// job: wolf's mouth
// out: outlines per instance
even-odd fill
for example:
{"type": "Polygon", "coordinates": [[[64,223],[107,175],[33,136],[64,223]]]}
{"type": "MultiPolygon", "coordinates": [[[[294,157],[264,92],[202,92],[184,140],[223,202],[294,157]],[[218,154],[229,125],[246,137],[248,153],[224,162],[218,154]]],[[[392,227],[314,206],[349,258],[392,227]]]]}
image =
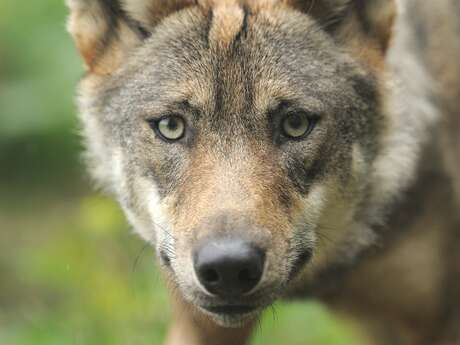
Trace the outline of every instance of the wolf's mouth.
{"type": "Polygon", "coordinates": [[[253,306],[245,305],[224,305],[222,306],[202,306],[201,308],[213,314],[226,315],[241,315],[248,314],[256,310],[257,308],[253,306]]]}

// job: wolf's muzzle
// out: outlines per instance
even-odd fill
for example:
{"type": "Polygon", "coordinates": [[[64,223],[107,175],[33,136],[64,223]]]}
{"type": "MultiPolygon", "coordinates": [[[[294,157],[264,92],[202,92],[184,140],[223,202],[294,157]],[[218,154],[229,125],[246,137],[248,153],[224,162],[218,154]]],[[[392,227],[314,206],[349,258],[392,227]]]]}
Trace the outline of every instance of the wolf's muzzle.
{"type": "Polygon", "coordinates": [[[196,249],[194,256],[194,268],[198,279],[207,292],[225,299],[236,298],[248,293],[256,287],[261,280],[263,272],[265,260],[265,252],[261,249],[252,243],[241,239],[225,238],[211,238],[196,249]]]}

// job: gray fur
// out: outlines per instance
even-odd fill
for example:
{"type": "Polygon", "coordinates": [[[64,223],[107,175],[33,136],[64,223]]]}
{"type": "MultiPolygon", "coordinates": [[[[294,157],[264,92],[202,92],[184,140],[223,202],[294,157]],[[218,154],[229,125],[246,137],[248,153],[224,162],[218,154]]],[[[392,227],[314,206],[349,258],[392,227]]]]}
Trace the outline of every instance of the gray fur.
{"type": "MultiPolygon", "coordinates": [[[[332,271],[335,281],[348,285],[348,272],[361,264],[371,251],[386,241],[391,231],[385,230],[400,213],[395,210],[418,180],[428,144],[433,142],[442,115],[431,101],[433,81],[422,62],[414,58],[414,33],[402,11],[395,25],[397,33],[386,59],[386,72],[376,71],[352,50],[353,39],[348,32],[352,27],[358,37],[373,40],[372,49],[386,49],[386,37],[381,40],[373,26],[379,18],[360,1],[322,1],[293,4],[300,12],[283,5],[274,5],[254,11],[230,3],[227,10],[229,19],[223,20],[213,8],[183,4],[183,9],[150,19],[139,2],[131,6],[123,0],[123,19],[137,35],[121,65],[104,75],[90,74],[81,85],[80,106],[90,166],[95,178],[119,200],[135,230],[156,247],[165,271],[187,302],[195,306],[227,303],[203,292],[193,272],[191,254],[198,241],[220,231],[247,236],[267,249],[267,265],[263,280],[255,293],[232,303],[253,303],[261,309],[291,291],[307,290],[317,296],[332,271]],[[165,142],[154,133],[148,122],[169,114],[179,114],[186,119],[188,131],[178,143],[165,142]],[[280,134],[279,124],[285,113],[307,112],[316,122],[312,132],[301,140],[290,140],[280,134]],[[313,251],[313,257],[291,281],[290,273],[304,251],[313,251]],[[221,214],[229,218],[228,229],[220,229],[217,220],[221,214]]],[[[213,315],[216,322],[225,326],[238,326],[255,316],[233,317],[213,315]]],[[[109,39],[123,41],[121,31],[109,39]]]]}

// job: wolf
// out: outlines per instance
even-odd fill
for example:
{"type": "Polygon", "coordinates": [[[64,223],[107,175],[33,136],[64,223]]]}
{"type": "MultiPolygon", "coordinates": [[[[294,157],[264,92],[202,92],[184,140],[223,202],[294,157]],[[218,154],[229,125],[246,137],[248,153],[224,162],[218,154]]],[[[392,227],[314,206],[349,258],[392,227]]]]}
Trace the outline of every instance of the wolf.
{"type": "Polygon", "coordinates": [[[336,312],[348,315],[367,329],[366,344],[460,344],[460,137],[460,6],[456,0],[422,1],[358,0],[66,0],[70,11],[68,27],[87,69],[78,87],[80,116],[89,169],[97,184],[117,199],[136,232],[155,247],[162,273],[169,285],[175,316],[166,340],[167,345],[245,345],[262,310],[280,298],[318,298],[336,312]]]}

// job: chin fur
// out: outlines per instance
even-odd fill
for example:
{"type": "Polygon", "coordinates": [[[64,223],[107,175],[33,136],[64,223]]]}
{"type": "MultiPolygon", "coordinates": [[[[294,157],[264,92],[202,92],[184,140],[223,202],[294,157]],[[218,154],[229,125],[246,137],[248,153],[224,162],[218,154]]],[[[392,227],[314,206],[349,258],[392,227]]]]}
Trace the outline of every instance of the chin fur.
{"type": "Polygon", "coordinates": [[[218,325],[225,328],[241,328],[251,321],[257,319],[261,312],[262,311],[258,309],[246,314],[235,315],[217,314],[209,312],[205,309],[199,308],[200,312],[204,313],[207,316],[214,322],[218,325]]]}

